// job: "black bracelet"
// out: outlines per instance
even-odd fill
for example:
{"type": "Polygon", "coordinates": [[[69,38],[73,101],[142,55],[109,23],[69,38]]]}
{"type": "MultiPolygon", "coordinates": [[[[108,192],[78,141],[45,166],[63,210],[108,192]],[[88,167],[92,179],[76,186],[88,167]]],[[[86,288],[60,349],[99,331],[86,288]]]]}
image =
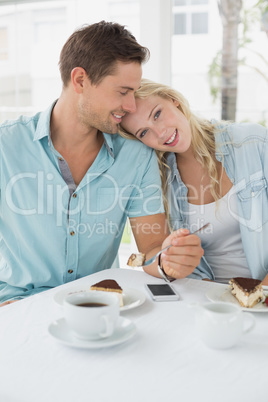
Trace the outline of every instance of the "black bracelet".
{"type": "Polygon", "coordinates": [[[163,268],[162,266],[161,268],[161,253],[158,257],[158,271],[162,278],[167,282],[171,282],[175,280],[177,279],[175,278],[174,278],[166,274],[163,268]]]}

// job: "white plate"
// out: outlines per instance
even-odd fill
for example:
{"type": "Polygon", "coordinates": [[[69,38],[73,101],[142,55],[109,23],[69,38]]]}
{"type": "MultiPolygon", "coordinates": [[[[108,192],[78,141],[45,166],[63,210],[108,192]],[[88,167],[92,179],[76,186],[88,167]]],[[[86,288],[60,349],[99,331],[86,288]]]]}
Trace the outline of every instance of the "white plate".
{"type": "Polygon", "coordinates": [[[146,298],[143,292],[130,288],[125,288],[127,289],[123,289],[123,302],[124,304],[121,308],[120,306],[120,311],[123,311],[132,309],[137,307],[141,305],[145,302],[146,298]]]}
{"type": "MultiPolygon", "coordinates": [[[[135,289],[127,288],[123,290],[123,300],[124,306],[120,307],[120,311],[123,311],[135,308],[143,304],[146,299],[145,295],[141,292],[135,289]]],[[[79,286],[80,287],[76,287],[68,289],[63,289],[54,295],[54,300],[58,305],[63,305],[63,301],[66,296],[70,294],[87,292],[90,290],[90,286],[85,287],[79,286]]]]}
{"type": "Polygon", "coordinates": [[[128,319],[123,317],[119,317],[118,324],[112,336],[107,338],[94,341],[90,340],[82,340],[78,339],[68,327],[64,318],[59,319],[55,321],[49,325],[48,330],[49,334],[55,339],[61,343],[65,345],[77,348],[90,349],[94,349],[105,348],[117,345],[127,341],[135,335],[136,331],[136,327],[134,323],[128,319]]]}
{"type": "Polygon", "coordinates": [[[219,288],[217,287],[213,287],[206,293],[206,297],[211,301],[216,302],[222,301],[220,302],[229,302],[238,305],[242,310],[250,312],[268,312],[268,307],[264,304],[261,301],[252,308],[248,308],[242,307],[234,296],[233,296],[229,287],[223,287],[219,288]]]}

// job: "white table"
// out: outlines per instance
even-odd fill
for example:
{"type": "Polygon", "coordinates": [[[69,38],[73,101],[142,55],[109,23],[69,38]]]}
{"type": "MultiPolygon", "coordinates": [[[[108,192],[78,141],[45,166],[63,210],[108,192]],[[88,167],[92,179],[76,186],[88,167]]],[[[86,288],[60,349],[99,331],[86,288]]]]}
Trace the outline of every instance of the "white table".
{"type": "Polygon", "coordinates": [[[201,343],[195,333],[194,310],[188,306],[192,302],[206,302],[205,292],[213,286],[224,286],[208,282],[186,279],[173,282],[174,286],[181,296],[181,302],[153,302],[147,294],[144,287],[144,283],[163,283],[161,279],[154,278],[142,272],[122,269],[110,269],[28,298],[0,309],[0,402],[81,402],[85,401],[100,402],[161,402],[177,401],[188,402],[197,401],[216,402],[250,402],[258,400],[268,401],[268,313],[256,313],[256,326],[252,332],[244,336],[240,343],[234,348],[222,351],[211,350],[201,343]],[[123,312],[124,317],[131,319],[137,327],[137,334],[126,343],[105,349],[88,350],[71,348],[61,344],[49,335],[47,329],[49,324],[62,316],[62,307],[54,302],[53,297],[59,290],[85,284],[89,285],[106,278],[115,279],[123,287],[138,289],[146,294],[146,302],[137,308],[123,312]]]}

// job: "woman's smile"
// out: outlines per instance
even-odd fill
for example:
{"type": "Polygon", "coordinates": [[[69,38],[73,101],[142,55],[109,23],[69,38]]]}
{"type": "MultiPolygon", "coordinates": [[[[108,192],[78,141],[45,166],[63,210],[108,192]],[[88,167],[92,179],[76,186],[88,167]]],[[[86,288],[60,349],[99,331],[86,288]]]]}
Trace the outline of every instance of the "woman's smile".
{"type": "Polygon", "coordinates": [[[179,134],[176,128],[174,132],[164,144],[165,145],[171,146],[175,146],[178,143],[179,139],[179,134]]]}

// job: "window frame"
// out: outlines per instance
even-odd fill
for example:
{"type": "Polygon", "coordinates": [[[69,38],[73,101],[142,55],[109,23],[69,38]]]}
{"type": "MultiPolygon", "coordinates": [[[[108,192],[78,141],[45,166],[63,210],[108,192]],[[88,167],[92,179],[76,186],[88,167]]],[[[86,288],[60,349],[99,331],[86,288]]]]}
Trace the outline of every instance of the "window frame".
{"type": "Polygon", "coordinates": [[[183,5],[175,5],[175,0],[174,0],[173,5],[173,9],[172,9],[174,25],[173,34],[174,36],[193,35],[205,35],[209,34],[209,0],[207,0],[207,3],[201,4],[193,4],[192,5],[191,0],[186,0],[187,4],[183,5]],[[193,14],[207,14],[207,32],[196,32],[198,33],[193,32],[193,28],[192,19],[193,14]],[[185,32],[183,33],[176,33],[176,24],[175,20],[177,15],[181,14],[179,15],[185,15],[185,32]]]}
{"type": "Polygon", "coordinates": [[[0,63],[7,61],[9,56],[8,47],[8,27],[6,26],[0,26],[0,63]],[[5,36],[6,33],[6,38],[3,39],[6,40],[6,45],[5,47],[5,43],[1,44],[1,32],[2,30],[5,36]],[[4,57],[1,56],[3,55],[4,57]],[[5,56],[6,54],[6,58],[5,56]]]}

